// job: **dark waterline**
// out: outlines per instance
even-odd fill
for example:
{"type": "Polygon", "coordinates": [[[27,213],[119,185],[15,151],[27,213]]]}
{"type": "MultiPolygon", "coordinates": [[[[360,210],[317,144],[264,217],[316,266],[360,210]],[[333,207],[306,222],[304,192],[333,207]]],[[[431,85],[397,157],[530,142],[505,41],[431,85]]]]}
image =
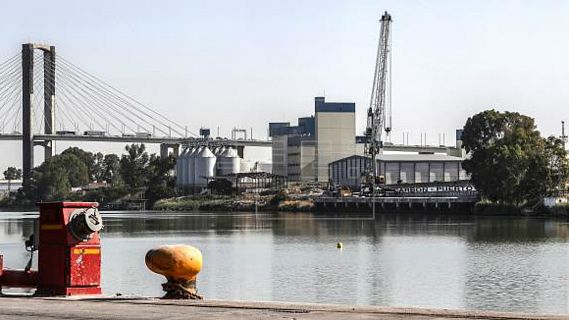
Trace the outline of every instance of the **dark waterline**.
{"type": "MultiPolygon", "coordinates": [[[[104,213],[105,225],[103,236],[103,289],[105,294],[161,295],[162,278],[149,272],[144,265],[144,255],[148,249],[161,244],[187,243],[199,247],[204,256],[204,269],[198,279],[199,292],[209,298],[249,300],[269,300],[471,309],[569,314],[569,223],[565,220],[553,220],[533,218],[493,218],[421,215],[382,215],[374,222],[367,216],[327,216],[315,214],[193,214],[167,213],[162,212],[141,214],[121,213],[104,213]],[[339,240],[345,245],[342,251],[335,247],[339,240]]],[[[0,254],[5,254],[5,265],[14,268],[23,268],[28,257],[23,248],[23,241],[31,232],[33,215],[21,213],[0,213],[0,254]]]]}

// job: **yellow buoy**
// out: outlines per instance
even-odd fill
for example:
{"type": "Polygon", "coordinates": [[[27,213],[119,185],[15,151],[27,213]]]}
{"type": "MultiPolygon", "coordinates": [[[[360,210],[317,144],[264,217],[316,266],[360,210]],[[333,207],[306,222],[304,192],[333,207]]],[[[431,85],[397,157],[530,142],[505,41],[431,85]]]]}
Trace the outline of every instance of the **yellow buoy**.
{"type": "Polygon", "coordinates": [[[343,243],[341,242],[337,242],[337,248],[339,249],[343,249],[343,243]]]}
{"type": "Polygon", "coordinates": [[[196,282],[197,274],[201,271],[202,265],[202,254],[197,248],[187,245],[166,245],[148,251],[145,257],[145,264],[150,270],[167,278],[168,282],[163,285],[163,289],[168,292],[164,298],[169,298],[200,299],[201,297],[197,295],[196,282]]]}

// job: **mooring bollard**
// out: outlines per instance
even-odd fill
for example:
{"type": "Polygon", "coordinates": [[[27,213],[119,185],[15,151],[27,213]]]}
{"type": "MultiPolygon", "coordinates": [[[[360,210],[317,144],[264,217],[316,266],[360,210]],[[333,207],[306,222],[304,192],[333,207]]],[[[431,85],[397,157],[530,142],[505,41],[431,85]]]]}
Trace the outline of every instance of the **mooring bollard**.
{"type": "Polygon", "coordinates": [[[197,285],[196,287],[197,274],[201,271],[202,263],[202,254],[197,248],[187,245],[166,245],[148,251],[145,257],[145,265],[152,271],[166,277],[167,282],[161,285],[166,293],[163,299],[203,299],[203,297],[197,294],[197,285]]]}

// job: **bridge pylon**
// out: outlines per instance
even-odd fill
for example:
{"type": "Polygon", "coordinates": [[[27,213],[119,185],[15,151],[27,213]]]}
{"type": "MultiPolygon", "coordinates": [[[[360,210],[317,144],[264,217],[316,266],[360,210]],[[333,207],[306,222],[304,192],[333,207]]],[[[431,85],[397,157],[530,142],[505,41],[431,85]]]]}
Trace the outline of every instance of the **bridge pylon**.
{"type": "MultiPolygon", "coordinates": [[[[25,184],[29,181],[34,164],[33,116],[32,112],[33,108],[34,80],[33,74],[34,70],[34,49],[43,50],[44,64],[44,134],[51,134],[55,133],[55,74],[55,46],[50,46],[39,44],[27,43],[22,45],[22,149],[22,161],[23,183],[25,184]]],[[[40,144],[44,146],[44,156],[47,160],[53,155],[52,140],[47,140],[40,144]]]]}

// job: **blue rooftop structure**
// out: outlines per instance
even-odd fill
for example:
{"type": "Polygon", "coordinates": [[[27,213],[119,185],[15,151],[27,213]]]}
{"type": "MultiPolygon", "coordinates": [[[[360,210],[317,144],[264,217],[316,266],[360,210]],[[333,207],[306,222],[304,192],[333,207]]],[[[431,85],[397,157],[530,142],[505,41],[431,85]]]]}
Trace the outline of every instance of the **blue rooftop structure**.
{"type": "MultiPolygon", "coordinates": [[[[269,123],[269,136],[292,135],[311,136],[315,136],[316,125],[314,116],[307,117],[298,118],[298,125],[293,126],[288,122],[273,122],[269,123]]],[[[326,102],[324,97],[315,97],[315,112],[355,112],[355,103],[335,102],[326,102]]]]}
{"type": "Polygon", "coordinates": [[[355,113],[355,103],[337,102],[325,102],[325,97],[315,97],[315,112],[350,112],[355,113]]]}

